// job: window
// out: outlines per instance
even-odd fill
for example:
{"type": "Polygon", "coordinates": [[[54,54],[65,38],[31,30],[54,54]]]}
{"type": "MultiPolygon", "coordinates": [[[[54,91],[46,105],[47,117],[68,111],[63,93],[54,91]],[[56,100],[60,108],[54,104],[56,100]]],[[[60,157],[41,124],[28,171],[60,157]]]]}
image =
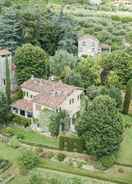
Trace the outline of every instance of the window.
{"type": "Polygon", "coordinates": [[[70,98],[69,102],[70,106],[72,104],[72,100],[70,98]]]}
{"type": "Polygon", "coordinates": [[[74,103],[74,99],[72,99],[72,103],[74,103]]]}
{"type": "Polygon", "coordinates": [[[33,113],[31,112],[27,112],[27,117],[32,118],[33,117],[33,113]]]}
{"type": "Polygon", "coordinates": [[[79,101],[80,99],[80,95],[79,94],[77,98],[78,98],[79,101]]]}
{"type": "Polygon", "coordinates": [[[6,84],[6,80],[4,78],[3,82],[5,86],[6,84]]]}
{"type": "Polygon", "coordinates": [[[20,115],[25,116],[25,111],[24,110],[20,110],[20,115]]]}
{"type": "Polygon", "coordinates": [[[18,113],[18,109],[14,107],[12,108],[13,112],[18,113]]]}

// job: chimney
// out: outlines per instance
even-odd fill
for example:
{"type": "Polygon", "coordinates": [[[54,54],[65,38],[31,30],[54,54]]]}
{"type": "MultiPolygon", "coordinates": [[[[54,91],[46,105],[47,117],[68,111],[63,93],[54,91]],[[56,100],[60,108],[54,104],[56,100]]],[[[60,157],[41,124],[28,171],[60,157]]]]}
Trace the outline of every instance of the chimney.
{"type": "Polygon", "coordinates": [[[34,75],[32,75],[31,78],[31,80],[34,80],[34,75]]]}

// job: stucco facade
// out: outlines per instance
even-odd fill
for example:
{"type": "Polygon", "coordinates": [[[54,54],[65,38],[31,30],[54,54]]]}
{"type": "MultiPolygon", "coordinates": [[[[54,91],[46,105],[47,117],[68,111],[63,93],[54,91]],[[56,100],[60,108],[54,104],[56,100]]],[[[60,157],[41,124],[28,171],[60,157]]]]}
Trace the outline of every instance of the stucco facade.
{"type": "Polygon", "coordinates": [[[10,52],[6,49],[1,49],[0,47],[0,89],[5,90],[6,78],[6,63],[8,59],[10,74],[11,86],[11,90],[15,89],[16,85],[15,74],[15,65],[12,64],[12,57],[11,52],[10,52]]]}
{"type": "Polygon", "coordinates": [[[72,120],[80,110],[81,106],[81,96],[83,92],[81,89],[77,87],[64,84],[60,81],[52,81],[48,80],[36,79],[31,78],[31,79],[22,84],[21,88],[23,92],[24,96],[24,98],[17,101],[13,104],[11,105],[11,109],[13,113],[23,116],[27,118],[33,118],[38,119],[40,115],[40,113],[44,110],[55,111],[65,111],[69,114],[70,120],[70,127],[73,132],[74,130],[74,126],[72,122],[72,120]]]}
{"type": "Polygon", "coordinates": [[[120,4],[125,5],[132,5],[132,0],[113,0],[113,3],[116,5],[122,5],[120,4]]]}
{"type": "Polygon", "coordinates": [[[103,52],[111,52],[111,47],[109,45],[105,44],[101,44],[97,38],[93,36],[89,35],[85,35],[81,37],[78,40],[78,55],[79,57],[92,56],[92,57],[103,52]]]}

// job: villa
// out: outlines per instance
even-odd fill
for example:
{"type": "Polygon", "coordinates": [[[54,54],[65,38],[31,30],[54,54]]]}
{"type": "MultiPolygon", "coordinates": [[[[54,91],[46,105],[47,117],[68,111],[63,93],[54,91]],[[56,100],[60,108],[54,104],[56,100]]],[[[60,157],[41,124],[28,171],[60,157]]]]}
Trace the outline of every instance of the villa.
{"type": "Polygon", "coordinates": [[[46,80],[35,78],[32,75],[32,78],[24,82],[21,86],[24,96],[24,98],[17,101],[11,105],[11,111],[16,114],[28,118],[38,118],[41,111],[45,109],[47,109],[53,111],[61,111],[61,110],[65,111],[69,114],[70,120],[70,129],[74,129],[74,127],[72,123],[72,120],[80,110],[81,102],[80,97],[83,92],[80,88],[62,83],[62,81],[56,81],[46,80]]]}
{"type": "Polygon", "coordinates": [[[78,55],[79,57],[88,56],[92,56],[92,57],[103,52],[111,52],[111,46],[109,45],[100,43],[98,39],[96,37],[89,35],[83,35],[85,36],[81,36],[78,41],[78,55]]]}

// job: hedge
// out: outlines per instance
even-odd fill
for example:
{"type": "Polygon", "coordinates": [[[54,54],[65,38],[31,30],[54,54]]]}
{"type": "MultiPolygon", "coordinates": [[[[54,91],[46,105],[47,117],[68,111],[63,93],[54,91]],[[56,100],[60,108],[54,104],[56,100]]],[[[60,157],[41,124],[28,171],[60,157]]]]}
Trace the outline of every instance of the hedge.
{"type": "Polygon", "coordinates": [[[83,153],[84,151],[84,142],[79,137],[75,136],[71,135],[73,136],[67,135],[69,136],[65,135],[60,135],[59,138],[59,149],[62,150],[63,150],[71,152],[76,152],[83,153]]]}
{"type": "Polygon", "coordinates": [[[42,160],[39,166],[41,168],[50,169],[50,170],[62,172],[76,175],[84,177],[90,177],[90,178],[108,182],[110,182],[120,184],[130,184],[130,182],[128,181],[124,181],[122,178],[114,176],[108,177],[110,176],[106,174],[106,173],[98,171],[94,171],[94,172],[89,170],[81,169],[65,165],[65,164],[58,162],[60,163],[56,163],[54,162],[53,164],[53,161],[46,160],[42,160]]]}

